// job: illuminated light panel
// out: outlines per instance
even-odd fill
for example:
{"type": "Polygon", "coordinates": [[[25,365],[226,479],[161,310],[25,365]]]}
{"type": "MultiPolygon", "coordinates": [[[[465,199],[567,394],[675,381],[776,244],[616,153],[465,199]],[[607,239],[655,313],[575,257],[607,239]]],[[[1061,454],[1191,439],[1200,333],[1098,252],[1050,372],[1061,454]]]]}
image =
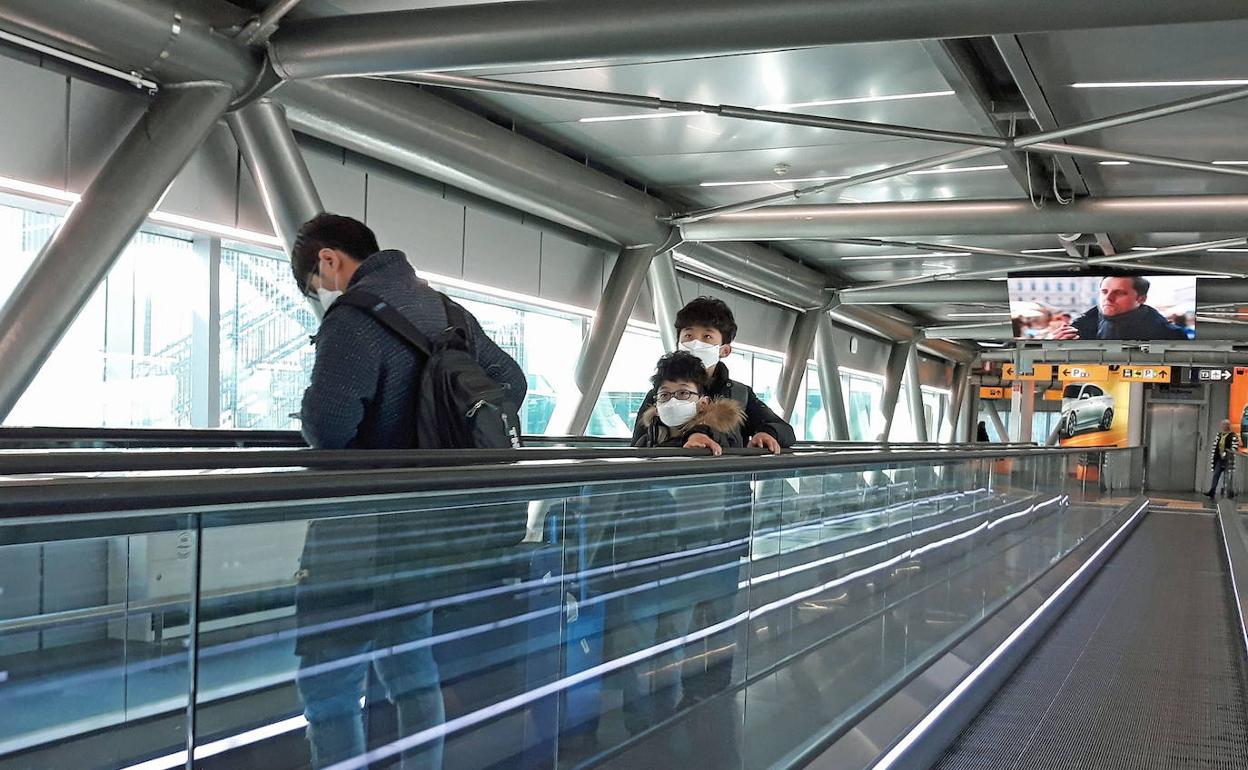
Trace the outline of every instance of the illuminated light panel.
{"type": "Polygon", "coordinates": [[[962,173],[1003,170],[1008,169],[1004,163],[997,165],[991,165],[960,167],[942,168],[926,169],[909,172],[910,175],[929,175],[951,173],[962,173]]]}
{"type": "Polygon", "coordinates": [[[1224,248],[1214,248],[1205,250],[1210,253],[1248,253],[1248,248],[1222,247],[1224,248]]]}
{"type": "Polygon", "coordinates": [[[829,181],[837,181],[848,179],[848,176],[825,176],[821,177],[790,178],[778,177],[770,179],[731,181],[703,182],[698,185],[706,188],[719,187],[780,184],[785,183],[815,183],[829,181]]]}
{"type": "Polygon", "coordinates": [[[932,251],[932,252],[908,254],[857,255],[841,257],[841,261],[864,261],[887,260],[922,259],[928,259],[944,257],[949,257],[970,256],[970,252],[950,252],[932,251]]]}
{"type": "Polygon", "coordinates": [[[1206,87],[1248,85],[1248,79],[1205,79],[1203,80],[1134,81],[1119,81],[1085,82],[1073,83],[1071,87],[1082,89],[1113,88],[1147,88],[1170,87],[1206,87]]]}
{"type": "Polygon", "coordinates": [[[696,111],[666,111],[660,112],[626,115],[590,117],[580,118],[577,122],[584,123],[617,122],[625,121],[670,118],[677,117],[686,117],[699,115],[704,113],[696,111]]]}
{"type": "Polygon", "coordinates": [[[779,111],[801,108],[884,102],[950,96],[956,93],[952,90],[935,91],[888,95],[844,98],[840,99],[810,101],[784,104],[761,105],[756,108],[760,110],[779,111]]]}
{"type": "Polygon", "coordinates": [[[1100,161],[1097,165],[1104,166],[1128,166],[1132,164],[1126,161],[1100,161]]]}
{"type": "Polygon", "coordinates": [[[1212,162],[1213,165],[1228,166],[1243,166],[1248,165],[1248,160],[1216,160],[1212,162]]]}

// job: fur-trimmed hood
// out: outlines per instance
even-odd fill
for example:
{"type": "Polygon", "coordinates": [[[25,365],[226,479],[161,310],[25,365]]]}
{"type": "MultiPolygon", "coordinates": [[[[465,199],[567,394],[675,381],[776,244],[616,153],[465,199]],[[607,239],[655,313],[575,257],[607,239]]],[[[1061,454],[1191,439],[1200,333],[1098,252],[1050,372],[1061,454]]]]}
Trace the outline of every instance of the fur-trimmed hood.
{"type": "MultiPolygon", "coordinates": [[[[663,426],[673,435],[685,436],[701,426],[717,433],[728,433],[739,431],[745,420],[744,412],[736,401],[726,398],[715,398],[708,403],[705,408],[683,425],[673,428],[663,426]]],[[[642,421],[648,430],[659,423],[657,404],[644,411],[642,415],[642,421]]]]}

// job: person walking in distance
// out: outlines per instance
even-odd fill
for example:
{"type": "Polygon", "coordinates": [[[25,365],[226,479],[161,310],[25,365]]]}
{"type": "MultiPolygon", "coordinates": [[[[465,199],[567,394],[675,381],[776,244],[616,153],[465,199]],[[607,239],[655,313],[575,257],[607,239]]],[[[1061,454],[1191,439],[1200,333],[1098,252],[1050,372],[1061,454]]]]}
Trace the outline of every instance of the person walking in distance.
{"type": "Polygon", "coordinates": [[[1204,494],[1212,499],[1216,496],[1219,480],[1223,480],[1223,486],[1225,497],[1234,499],[1235,495],[1233,471],[1234,467],[1235,454],[1240,446],[1239,436],[1233,429],[1230,420],[1223,420],[1220,427],[1220,431],[1215,438],[1211,450],[1211,462],[1212,478],[1209,490],[1204,494]]]}

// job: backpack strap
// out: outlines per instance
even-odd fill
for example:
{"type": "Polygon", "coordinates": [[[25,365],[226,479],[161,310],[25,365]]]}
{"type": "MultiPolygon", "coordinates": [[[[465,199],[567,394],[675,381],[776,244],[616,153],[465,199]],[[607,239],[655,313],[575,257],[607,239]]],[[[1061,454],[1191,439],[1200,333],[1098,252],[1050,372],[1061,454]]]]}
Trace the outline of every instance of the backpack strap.
{"type": "Polygon", "coordinates": [[[457,335],[470,353],[475,353],[475,348],[466,315],[462,307],[453,301],[446,295],[439,292],[446,316],[448,325],[447,330],[457,335]]]}
{"type": "Polygon", "coordinates": [[[367,313],[426,358],[431,357],[434,346],[426,335],[421,332],[409,320],[383,299],[368,292],[353,290],[343,294],[331,305],[329,312],[340,305],[355,307],[367,313]]]}

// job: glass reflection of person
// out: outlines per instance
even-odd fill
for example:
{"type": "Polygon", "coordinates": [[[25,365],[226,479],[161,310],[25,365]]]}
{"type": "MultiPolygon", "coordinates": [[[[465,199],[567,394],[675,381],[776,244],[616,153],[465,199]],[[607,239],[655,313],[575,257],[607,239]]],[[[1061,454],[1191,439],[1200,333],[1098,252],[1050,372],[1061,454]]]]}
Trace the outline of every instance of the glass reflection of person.
{"type": "Polygon", "coordinates": [[[1047,338],[1059,340],[1093,339],[1106,340],[1178,340],[1188,338],[1183,329],[1169,322],[1154,308],[1146,304],[1150,283],[1147,279],[1140,277],[1110,276],[1101,280],[1097,305],[1069,323],[1055,328],[1047,338]]]}

